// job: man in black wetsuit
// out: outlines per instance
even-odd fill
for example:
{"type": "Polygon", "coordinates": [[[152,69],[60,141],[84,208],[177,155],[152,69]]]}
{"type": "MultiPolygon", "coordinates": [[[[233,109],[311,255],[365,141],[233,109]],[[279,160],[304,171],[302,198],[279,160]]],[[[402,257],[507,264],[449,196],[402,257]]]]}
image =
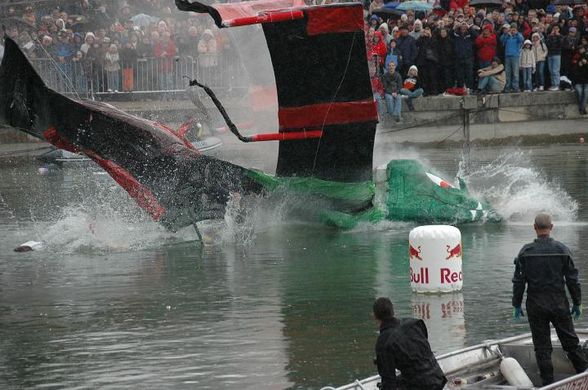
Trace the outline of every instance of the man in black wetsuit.
{"type": "Polygon", "coordinates": [[[551,357],[552,348],[550,332],[550,322],[554,326],[562,346],[577,372],[584,372],[588,367],[588,361],[581,347],[573,326],[572,313],[577,320],[581,314],[581,292],[577,269],[575,268],[570,251],[565,245],[551,238],[550,233],[553,227],[551,217],[547,214],[538,214],[535,219],[534,228],[538,237],[533,242],[524,246],[520,251],[515,261],[515,270],[513,280],[513,295],[512,304],[514,308],[514,318],[518,320],[523,314],[521,306],[526,284],[528,285],[526,307],[534,345],[536,358],[544,386],[554,381],[551,357]],[[567,286],[573,305],[571,311],[564,287],[567,286]]]}
{"type": "Polygon", "coordinates": [[[442,390],[447,380],[432,352],[427,339],[427,330],[424,321],[412,318],[406,319],[398,319],[394,317],[393,305],[388,298],[378,298],[373,305],[373,315],[379,326],[380,333],[375,346],[377,368],[381,378],[380,389],[385,390],[442,390]],[[401,376],[397,378],[396,369],[401,372],[401,376]]]}

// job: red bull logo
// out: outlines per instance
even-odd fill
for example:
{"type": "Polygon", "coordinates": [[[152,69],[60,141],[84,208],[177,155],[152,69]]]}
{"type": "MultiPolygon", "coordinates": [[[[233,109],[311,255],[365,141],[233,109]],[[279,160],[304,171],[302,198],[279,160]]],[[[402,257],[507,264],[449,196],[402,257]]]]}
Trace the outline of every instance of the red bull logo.
{"type": "Polygon", "coordinates": [[[420,256],[421,250],[421,246],[418,246],[416,250],[412,245],[409,244],[409,256],[411,260],[414,258],[419,259],[417,260],[422,260],[422,258],[420,256]]]}
{"type": "Polygon", "coordinates": [[[461,271],[459,272],[452,271],[451,269],[447,268],[441,268],[440,271],[441,284],[451,284],[463,281],[463,274],[461,271]]]}
{"type": "Polygon", "coordinates": [[[462,253],[461,244],[461,242],[458,244],[453,248],[451,248],[448,244],[447,247],[447,251],[448,255],[446,258],[446,260],[448,260],[454,257],[461,257],[462,253]]]}
{"type": "Polygon", "coordinates": [[[420,268],[416,274],[413,270],[411,266],[410,268],[410,279],[411,283],[422,284],[429,284],[429,272],[428,268],[424,267],[420,268]]]}

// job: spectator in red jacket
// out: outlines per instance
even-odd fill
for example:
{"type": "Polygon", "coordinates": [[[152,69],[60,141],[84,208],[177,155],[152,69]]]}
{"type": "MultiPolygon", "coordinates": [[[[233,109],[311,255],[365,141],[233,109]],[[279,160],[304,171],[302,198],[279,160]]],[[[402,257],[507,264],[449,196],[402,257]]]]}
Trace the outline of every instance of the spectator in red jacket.
{"type": "Polygon", "coordinates": [[[492,59],[496,56],[497,40],[496,35],[493,33],[491,24],[487,24],[483,27],[482,34],[476,38],[475,43],[477,50],[477,56],[479,64],[479,68],[485,68],[491,65],[492,59]]]}
{"type": "Polygon", "coordinates": [[[376,31],[373,38],[373,43],[371,47],[371,53],[370,57],[377,56],[378,60],[379,71],[383,71],[383,68],[387,53],[387,48],[382,35],[381,31],[376,31]]]}
{"type": "Polygon", "coordinates": [[[462,9],[467,5],[469,4],[469,0],[451,0],[450,3],[450,10],[453,10],[462,9]]]}
{"type": "Polygon", "coordinates": [[[154,43],[154,55],[158,61],[159,69],[160,85],[162,90],[171,90],[173,86],[173,59],[176,55],[177,50],[174,42],[171,37],[171,35],[168,31],[164,31],[159,40],[154,43]]]}

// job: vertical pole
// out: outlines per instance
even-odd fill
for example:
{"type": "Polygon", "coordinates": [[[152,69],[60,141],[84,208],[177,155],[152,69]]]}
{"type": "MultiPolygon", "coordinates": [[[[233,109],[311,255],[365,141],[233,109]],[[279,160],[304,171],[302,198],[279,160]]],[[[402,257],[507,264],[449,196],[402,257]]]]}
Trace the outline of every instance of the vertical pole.
{"type": "Polygon", "coordinates": [[[463,125],[464,139],[465,139],[464,143],[465,167],[466,171],[468,171],[470,167],[470,161],[471,163],[470,154],[471,145],[470,142],[471,141],[470,134],[470,110],[465,108],[462,109],[463,119],[463,125]]]}

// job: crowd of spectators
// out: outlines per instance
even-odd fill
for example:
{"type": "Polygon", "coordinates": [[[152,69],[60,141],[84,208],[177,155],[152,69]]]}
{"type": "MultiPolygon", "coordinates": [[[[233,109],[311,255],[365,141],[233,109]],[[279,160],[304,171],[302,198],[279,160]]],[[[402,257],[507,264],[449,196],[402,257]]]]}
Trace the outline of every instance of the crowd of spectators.
{"type": "Polygon", "coordinates": [[[493,8],[470,6],[468,0],[437,1],[430,12],[410,11],[400,15],[381,12],[392,7],[381,0],[373,0],[367,8],[365,36],[374,93],[381,117],[386,112],[400,122],[401,101],[406,99],[409,110],[413,109],[412,99],[425,95],[453,94],[457,95],[516,92],[551,91],[572,88],[577,92],[580,113],[586,116],[586,105],[588,98],[588,4],[556,5],[544,0],[506,0],[493,8]]]}
{"type": "MultiPolygon", "coordinates": [[[[578,96],[580,113],[585,114],[588,95],[588,5],[555,5],[546,0],[503,0],[502,4],[493,8],[469,6],[469,0],[435,0],[433,9],[427,12],[381,13],[381,9],[390,8],[383,0],[374,0],[364,5],[367,13],[365,35],[375,97],[383,114],[386,110],[400,120],[399,102],[405,99],[409,109],[413,109],[412,100],[423,95],[482,93],[525,92],[574,88],[578,96]]],[[[113,92],[138,90],[137,80],[141,80],[140,90],[168,90],[178,87],[178,58],[182,58],[196,67],[200,78],[214,80],[219,72],[219,61],[231,55],[231,41],[213,23],[209,16],[178,11],[171,0],[79,0],[65,1],[47,0],[33,3],[19,2],[12,6],[6,2],[0,2],[2,24],[7,27],[6,34],[15,40],[30,58],[39,65],[55,68],[69,80],[77,91],[113,92]]],[[[0,43],[0,59],[4,48],[0,43]]]]}
{"type": "MultiPolygon", "coordinates": [[[[151,90],[170,90],[177,86],[173,83],[182,77],[176,74],[178,58],[210,75],[215,74],[220,58],[230,52],[228,39],[213,23],[209,16],[178,11],[171,0],[95,0],[53,1],[49,0],[32,3],[28,6],[25,1],[13,6],[4,1],[0,19],[7,28],[5,33],[18,43],[25,53],[41,70],[58,68],[60,73],[70,80],[75,90],[82,92],[91,89],[96,92],[129,92],[137,89],[137,80],[141,80],[141,88],[151,90]]],[[[0,38],[0,60],[4,50],[0,38]]]]}

